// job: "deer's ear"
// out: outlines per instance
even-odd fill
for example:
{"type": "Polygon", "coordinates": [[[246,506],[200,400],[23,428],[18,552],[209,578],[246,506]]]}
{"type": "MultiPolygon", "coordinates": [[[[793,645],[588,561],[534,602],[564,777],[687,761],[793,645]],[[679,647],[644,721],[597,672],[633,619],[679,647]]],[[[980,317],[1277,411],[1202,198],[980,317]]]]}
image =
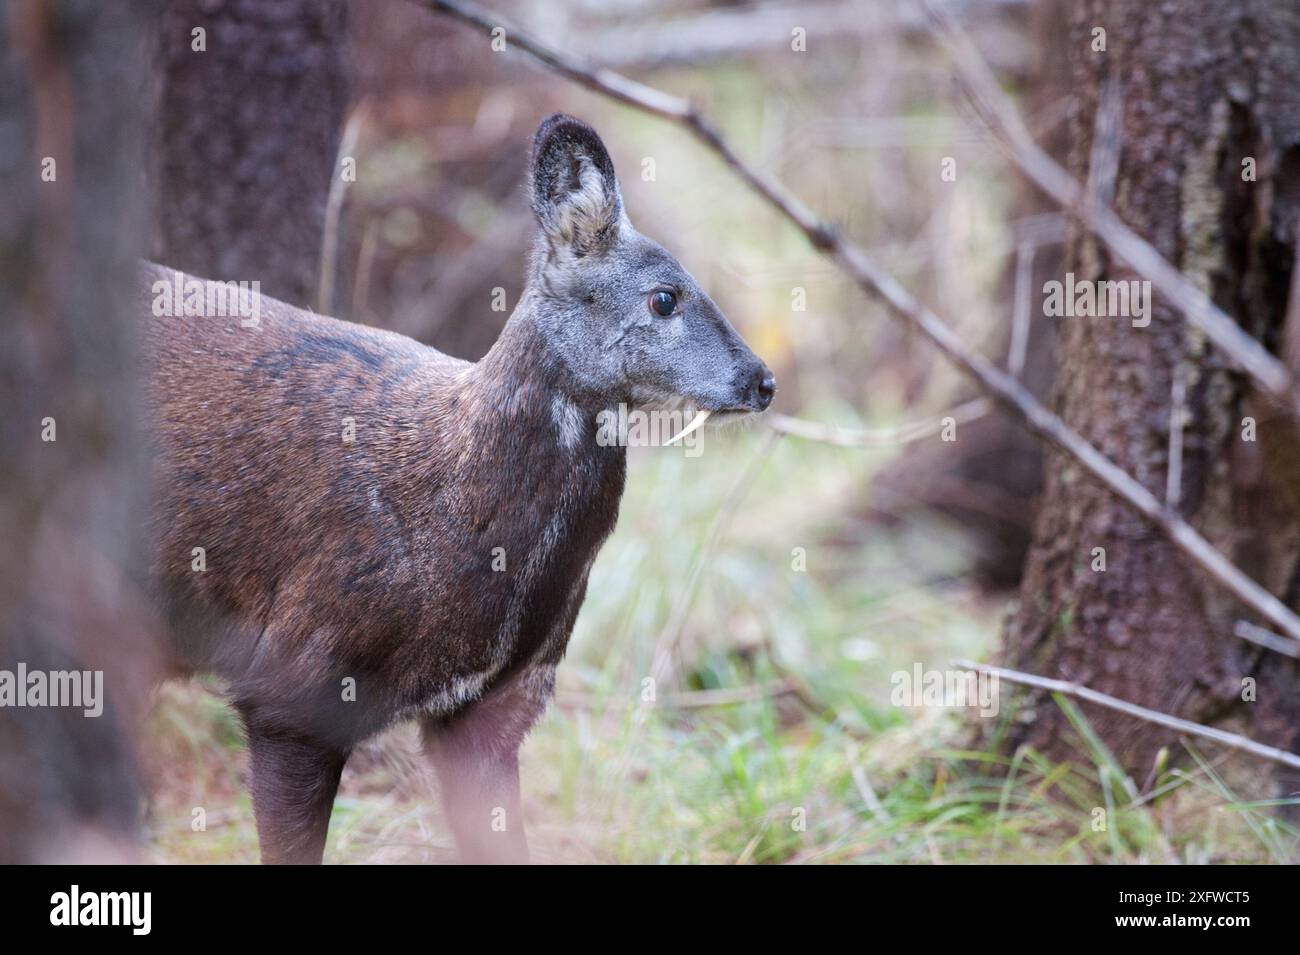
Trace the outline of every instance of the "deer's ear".
{"type": "Polygon", "coordinates": [[[622,202],[612,161],[602,141],[590,126],[570,116],[556,113],[540,125],[534,138],[531,167],[532,206],[540,225],[553,245],[568,249],[578,256],[601,252],[616,238],[622,216],[622,202]]]}

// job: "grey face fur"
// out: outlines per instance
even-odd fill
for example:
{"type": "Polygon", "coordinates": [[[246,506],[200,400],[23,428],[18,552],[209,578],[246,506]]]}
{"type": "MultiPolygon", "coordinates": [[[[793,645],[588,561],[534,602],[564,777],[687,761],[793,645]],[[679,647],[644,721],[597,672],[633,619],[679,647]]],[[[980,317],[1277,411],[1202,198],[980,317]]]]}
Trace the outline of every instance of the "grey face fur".
{"type": "Polygon", "coordinates": [[[534,139],[532,165],[532,205],[540,226],[529,283],[537,324],[549,346],[580,389],[608,400],[644,407],[687,405],[713,412],[752,412],[765,410],[776,388],[770,372],[748,347],[693,278],[663,247],[635,231],[625,213],[612,162],[601,140],[587,124],[558,113],[542,123],[534,139]],[[667,316],[657,313],[654,302],[664,311],[669,301],[661,293],[672,295],[673,310],[667,316]]]}

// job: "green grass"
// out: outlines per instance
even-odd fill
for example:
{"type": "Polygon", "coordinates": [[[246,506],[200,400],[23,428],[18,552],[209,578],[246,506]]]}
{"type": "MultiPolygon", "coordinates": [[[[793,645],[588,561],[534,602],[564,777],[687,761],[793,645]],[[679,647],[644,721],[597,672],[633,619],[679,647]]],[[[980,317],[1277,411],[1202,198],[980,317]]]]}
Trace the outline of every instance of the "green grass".
{"type": "MultiPolygon", "coordinates": [[[[1005,757],[970,749],[960,714],[937,708],[901,709],[890,704],[890,674],[918,662],[943,669],[953,657],[986,657],[995,645],[1002,606],[961,583],[964,561],[960,544],[936,525],[887,536],[861,520],[871,474],[888,452],[838,449],[785,439],[770,444],[763,429],[707,435],[700,458],[663,448],[634,452],[620,525],[596,564],[553,705],[523,749],[524,806],[537,861],[675,863],[980,863],[1293,862],[1300,833],[1277,817],[1278,801],[1239,797],[1224,768],[1256,770],[1245,757],[1189,751],[1159,767],[1144,791],[1125,779],[1075,706],[1060,699],[1080,741],[1077,765],[1051,763],[1029,750],[1005,757]],[[683,692],[756,686],[793,677],[805,691],[725,705],[678,707],[683,692]],[[668,662],[655,685],[656,705],[641,702],[658,650],[668,662]],[[803,548],[807,570],[793,568],[793,548],[803,548]]],[[[255,827],[244,785],[246,759],[236,720],[210,685],[196,682],[162,690],[146,747],[153,788],[147,817],[155,859],[179,862],[251,862],[257,859],[255,827]],[[207,812],[206,831],[191,828],[195,806],[207,812]]],[[[438,862],[454,858],[412,727],[402,725],[363,745],[349,763],[333,816],[326,862],[438,862]]]]}

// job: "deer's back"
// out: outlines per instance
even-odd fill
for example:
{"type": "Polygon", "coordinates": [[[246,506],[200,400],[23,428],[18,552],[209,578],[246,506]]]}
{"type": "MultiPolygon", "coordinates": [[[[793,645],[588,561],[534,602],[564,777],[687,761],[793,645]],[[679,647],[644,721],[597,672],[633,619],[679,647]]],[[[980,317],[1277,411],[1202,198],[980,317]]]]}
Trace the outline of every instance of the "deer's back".
{"type": "MultiPolygon", "coordinates": [[[[339,679],[352,677],[360,701],[382,691],[387,710],[449,689],[450,695],[473,693],[473,675],[488,670],[488,646],[447,619],[448,606],[464,606],[465,571],[455,552],[459,492],[437,464],[454,450],[456,381],[471,366],[398,335],[317,316],[264,298],[255,328],[239,317],[150,317],[149,394],[155,449],[157,578],[187,665],[216,671],[236,682],[236,691],[274,699],[287,710],[328,703],[305,698],[337,695],[339,679]]],[[[145,288],[174,274],[151,266],[144,269],[145,288]]],[[[502,614],[486,606],[483,617],[502,614]]]]}

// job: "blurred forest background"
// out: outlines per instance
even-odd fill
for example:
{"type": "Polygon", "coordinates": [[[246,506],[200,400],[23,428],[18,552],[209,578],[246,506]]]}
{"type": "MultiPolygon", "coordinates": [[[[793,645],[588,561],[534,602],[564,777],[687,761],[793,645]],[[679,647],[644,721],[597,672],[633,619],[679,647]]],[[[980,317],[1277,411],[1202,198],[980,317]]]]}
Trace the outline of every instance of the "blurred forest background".
{"type": "MultiPolygon", "coordinates": [[[[85,602],[80,625],[31,600],[31,580],[88,576],[47,529],[95,527],[95,549],[121,567],[140,566],[131,524],[140,455],[129,446],[131,397],[132,317],[104,291],[128,284],[136,254],[209,278],[260,279],[265,293],[342,318],[391,329],[471,360],[487,352],[519,297],[533,227],[524,187],[528,144],[539,119],[559,109],[591,122],[611,148],[632,222],[675,252],[778,377],[777,411],[877,436],[858,448],[777,435],[763,424],[704,435],[704,454],[634,449],[619,526],[597,562],[551,710],[522,750],[525,809],[537,862],[1282,862],[1296,859],[1295,780],[1240,754],[1060,698],[1037,695],[987,721],[955,708],[894,706],[891,674],[991,658],[1293,749],[1300,699],[1293,660],[1233,637],[1238,612],[1152,529],[998,410],[963,417],[952,443],[926,425],[979,394],[932,347],[894,319],[681,129],[582,89],[460,24],[406,0],[205,0],[109,5],[23,1],[6,20],[6,114],[26,118],[0,135],[5,177],[60,148],[83,157],[64,206],[21,191],[0,252],[0,285],[32,340],[57,339],[12,359],[5,386],[23,428],[50,408],[108,438],[41,471],[6,434],[6,529],[12,548],[5,654],[93,659],[140,642],[130,607],[85,602]],[[670,663],[655,707],[640,704],[642,682],[661,653],[670,663]],[[1112,553],[1104,580],[1087,569],[1095,543],[1112,553]],[[97,374],[80,404],[65,397],[87,367],[97,374]],[[1241,706],[1241,677],[1258,678],[1260,702],[1241,706]],[[110,385],[124,390],[121,404],[91,401],[110,385]],[[192,51],[193,28],[206,29],[206,52],[192,51]]],[[[919,6],[888,0],[739,3],[703,0],[498,0],[491,9],[557,47],[695,102],[750,162],[785,183],[995,363],[1022,365],[1025,387],[1162,495],[1174,370],[1193,361],[1183,512],[1272,591],[1293,601],[1296,514],[1285,462],[1245,460],[1228,445],[1251,394],[1170,309],[1158,302],[1152,336],[1044,319],[1038,289],[1070,268],[1093,277],[1130,274],[1019,175],[973,117],[919,6]],[[1012,342],[1015,312],[1028,315],[1026,340],[1012,342]]],[[[1123,217],[1271,348],[1280,349],[1295,243],[1300,72],[1297,17],[1263,4],[961,0],[944,5],[979,46],[1039,143],[1082,181],[1096,164],[1095,113],[1108,82],[1124,89],[1110,194],[1123,217]],[[1241,155],[1258,156],[1268,197],[1235,183],[1241,155]],[[1108,29],[1109,59],[1091,54],[1095,25],[1108,29]]],[[[10,856],[48,858],[114,852],[103,832],[130,843],[132,794],[144,808],[143,857],[156,862],[256,861],[257,845],[239,725],[214,682],[165,683],[150,706],[115,714],[137,745],[80,741],[60,764],[19,728],[0,726],[10,856]],[[23,843],[57,829],[67,843],[23,843]],[[48,798],[22,809],[33,784],[48,798]]],[[[454,857],[412,727],[399,726],[364,745],[345,769],[325,857],[328,862],[446,861],[454,857]]],[[[127,685],[144,687],[155,674],[146,662],[108,661],[127,685]]],[[[110,580],[94,593],[134,593],[134,582],[110,580]]]]}

